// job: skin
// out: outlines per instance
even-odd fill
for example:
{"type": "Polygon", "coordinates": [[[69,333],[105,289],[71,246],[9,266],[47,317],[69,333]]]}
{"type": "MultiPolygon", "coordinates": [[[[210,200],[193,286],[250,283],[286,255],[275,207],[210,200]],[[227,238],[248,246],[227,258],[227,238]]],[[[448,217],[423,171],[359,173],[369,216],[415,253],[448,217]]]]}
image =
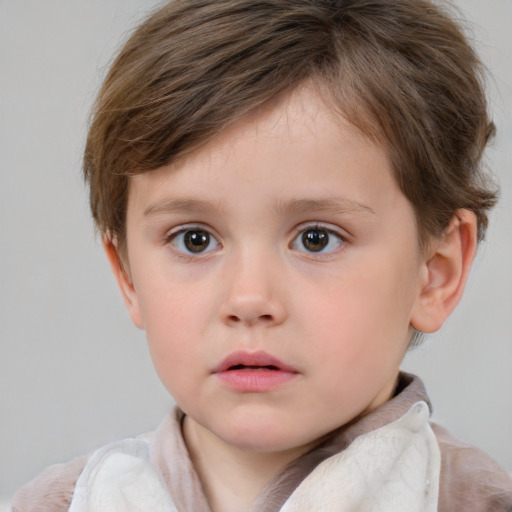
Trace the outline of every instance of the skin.
{"type": "Polygon", "coordinates": [[[312,88],[301,87],[280,101],[229,128],[186,159],[131,178],[128,202],[126,252],[123,265],[111,240],[104,243],[134,324],[145,330],[154,364],[161,380],[186,414],[184,437],[213,511],[247,510],[262,487],[277,470],[306,451],[328,432],[382,405],[392,396],[400,365],[415,326],[424,331],[437,330],[459,300],[476,245],[474,217],[461,210],[442,239],[431,244],[428,254],[420,251],[413,209],[395,182],[385,148],[363,137],[349,122],[334,115],[312,88]],[[227,387],[213,371],[226,357],[239,349],[247,352],[264,351],[294,369],[293,378],[267,392],[241,392],[227,387]],[[209,235],[207,248],[195,253],[186,248],[185,231],[209,235]],[[303,243],[303,233],[326,236],[330,242],[322,251],[313,251],[303,243]]]}

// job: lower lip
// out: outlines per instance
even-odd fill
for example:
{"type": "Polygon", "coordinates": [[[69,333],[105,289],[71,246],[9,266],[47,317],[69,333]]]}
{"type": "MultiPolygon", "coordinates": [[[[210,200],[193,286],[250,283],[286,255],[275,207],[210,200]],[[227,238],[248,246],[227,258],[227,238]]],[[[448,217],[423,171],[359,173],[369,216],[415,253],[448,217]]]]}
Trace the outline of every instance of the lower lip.
{"type": "Polygon", "coordinates": [[[289,371],[263,369],[226,370],[215,374],[220,380],[230,388],[239,392],[264,393],[275,389],[291,381],[297,374],[289,371]]]}

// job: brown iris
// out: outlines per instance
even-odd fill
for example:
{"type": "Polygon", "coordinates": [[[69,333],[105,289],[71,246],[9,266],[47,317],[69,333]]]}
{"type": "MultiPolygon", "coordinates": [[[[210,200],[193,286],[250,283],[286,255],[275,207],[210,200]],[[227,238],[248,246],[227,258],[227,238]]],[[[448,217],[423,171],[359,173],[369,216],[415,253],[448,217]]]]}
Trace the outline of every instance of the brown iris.
{"type": "Polygon", "coordinates": [[[193,230],[187,231],[184,235],[184,242],[185,246],[190,252],[197,253],[201,252],[208,248],[210,241],[210,237],[209,233],[203,230],[193,230]]]}
{"type": "Polygon", "coordinates": [[[302,243],[306,249],[312,252],[319,252],[323,250],[327,245],[329,241],[329,234],[326,230],[318,229],[310,229],[305,231],[302,235],[302,243]]]}

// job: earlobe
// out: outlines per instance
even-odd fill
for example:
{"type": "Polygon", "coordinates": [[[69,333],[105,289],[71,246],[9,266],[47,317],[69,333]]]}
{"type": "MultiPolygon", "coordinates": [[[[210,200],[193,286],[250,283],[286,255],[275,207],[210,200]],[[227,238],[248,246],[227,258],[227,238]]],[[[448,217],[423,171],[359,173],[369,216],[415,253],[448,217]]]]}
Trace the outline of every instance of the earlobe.
{"type": "Polygon", "coordinates": [[[144,328],[137,295],[132,280],[120,254],[115,242],[110,237],[104,236],[102,239],[102,243],[113,273],[121,292],[122,297],[133,323],[140,329],[144,328]]]}
{"type": "Polygon", "coordinates": [[[468,210],[458,210],[452,218],[442,237],[435,241],[423,267],[424,277],[411,317],[411,325],[420,332],[437,332],[460,301],[477,247],[477,222],[474,213],[468,210]]]}

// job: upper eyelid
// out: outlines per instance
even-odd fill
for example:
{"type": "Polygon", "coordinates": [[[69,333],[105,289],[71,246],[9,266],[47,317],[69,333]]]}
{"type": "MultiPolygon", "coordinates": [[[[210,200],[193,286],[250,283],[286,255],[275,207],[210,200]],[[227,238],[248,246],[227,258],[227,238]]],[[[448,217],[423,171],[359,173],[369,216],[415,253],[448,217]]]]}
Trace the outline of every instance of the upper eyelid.
{"type": "Polygon", "coordinates": [[[328,260],[345,251],[347,247],[347,244],[350,244],[350,235],[347,236],[345,230],[338,226],[333,226],[332,224],[321,222],[310,222],[308,223],[303,223],[296,226],[293,236],[290,241],[288,246],[291,251],[295,252],[295,251],[308,259],[312,259],[316,261],[324,260],[328,260]],[[294,247],[302,233],[309,231],[310,230],[320,230],[328,232],[330,236],[337,238],[339,245],[335,249],[328,251],[324,251],[312,252],[294,247]]]}
{"type": "Polygon", "coordinates": [[[169,247],[178,259],[191,262],[196,261],[200,261],[205,258],[209,257],[211,253],[223,247],[218,236],[212,233],[210,229],[206,228],[200,224],[196,223],[194,224],[189,224],[179,225],[167,231],[163,238],[163,245],[169,247]],[[190,231],[206,231],[210,237],[210,243],[214,240],[217,246],[208,250],[200,251],[196,252],[192,251],[182,250],[176,245],[176,239],[180,236],[190,231]]]}
{"type": "MultiPolygon", "coordinates": [[[[351,235],[345,229],[327,222],[315,221],[311,221],[307,222],[303,222],[293,228],[290,243],[291,244],[300,233],[312,229],[324,230],[337,236],[345,243],[349,240],[351,235]]],[[[163,241],[168,242],[180,234],[188,231],[199,230],[203,230],[216,239],[219,244],[221,244],[221,237],[215,229],[205,223],[199,222],[191,222],[189,223],[181,224],[166,230],[163,235],[163,241]]]]}
{"type": "Polygon", "coordinates": [[[213,229],[202,223],[197,222],[193,223],[180,224],[172,228],[166,230],[161,237],[161,245],[169,247],[176,256],[180,259],[190,261],[199,261],[210,256],[212,252],[224,248],[220,238],[213,229]],[[178,236],[182,235],[188,231],[206,231],[212,239],[216,242],[217,248],[206,251],[202,251],[195,253],[188,253],[182,251],[175,246],[175,242],[178,236]]]}
{"type": "Polygon", "coordinates": [[[180,224],[172,228],[166,230],[164,234],[164,239],[168,240],[180,234],[188,231],[201,230],[206,231],[209,235],[214,237],[215,239],[219,241],[219,236],[216,231],[209,226],[203,223],[197,222],[198,223],[191,222],[193,223],[180,224]]]}
{"type": "Polygon", "coordinates": [[[349,239],[350,234],[344,229],[338,226],[326,222],[315,221],[311,222],[305,222],[300,224],[294,228],[293,232],[293,236],[296,236],[300,233],[309,230],[313,229],[324,230],[330,233],[332,233],[338,236],[345,241],[349,239]]]}

